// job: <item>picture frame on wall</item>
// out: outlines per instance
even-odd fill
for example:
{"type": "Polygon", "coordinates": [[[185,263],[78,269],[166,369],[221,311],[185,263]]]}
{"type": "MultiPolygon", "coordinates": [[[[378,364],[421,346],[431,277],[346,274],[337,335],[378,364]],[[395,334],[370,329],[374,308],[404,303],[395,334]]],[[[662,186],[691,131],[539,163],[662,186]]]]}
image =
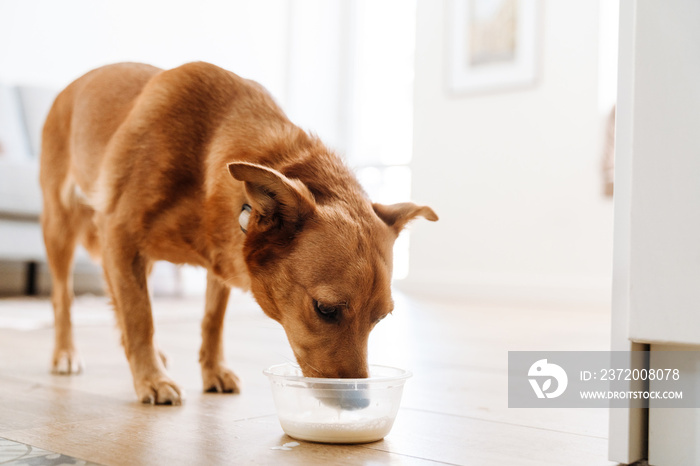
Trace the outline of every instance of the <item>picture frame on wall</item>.
{"type": "Polygon", "coordinates": [[[451,94],[461,95],[500,91],[534,85],[537,81],[539,69],[539,39],[538,35],[539,9],[539,0],[449,0],[446,17],[448,36],[447,41],[448,89],[451,94]]]}

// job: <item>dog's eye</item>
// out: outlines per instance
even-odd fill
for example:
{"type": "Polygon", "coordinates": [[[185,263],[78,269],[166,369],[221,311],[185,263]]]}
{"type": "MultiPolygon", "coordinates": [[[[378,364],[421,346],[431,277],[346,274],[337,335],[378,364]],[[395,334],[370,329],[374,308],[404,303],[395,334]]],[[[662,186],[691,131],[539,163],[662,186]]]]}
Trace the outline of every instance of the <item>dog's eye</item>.
{"type": "Polygon", "coordinates": [[[337,322],[340,320],[342,308],[345,305],[333,305],[331,306],[322,304],[316,300],[313,301],[314,309],[318,316],[322,319],[327,322],[337,322]]]}

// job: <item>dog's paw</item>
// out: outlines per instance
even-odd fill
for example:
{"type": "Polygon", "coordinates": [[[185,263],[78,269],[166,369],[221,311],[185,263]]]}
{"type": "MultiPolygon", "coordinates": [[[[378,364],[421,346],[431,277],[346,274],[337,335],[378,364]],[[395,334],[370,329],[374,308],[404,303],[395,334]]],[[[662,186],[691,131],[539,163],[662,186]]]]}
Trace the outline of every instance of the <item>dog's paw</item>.
{"type": "Polygon", "coordinates": [[[202,368],[203,387],[204,392],[223,393],[240,393],[239,380],[233,371],[223,365],[219,365],[213,368],[202,368]]]}
{"type": "Polygon", "coordinates": [[[55,349],[52,364],[52,373],[60,375],[72,375],[79,374],[83,371],[84,367],[83,363],[78,353],[75,349],[55,349]]]}
{"type": "Polygon", "coordinates": [[[135,387],[138,399],[144,404],[167,405],[181,405],[184,398],[184,392],[174,382],[164,375],[160,375],[152,378],[147,378],[135,383],[135,387]]]}

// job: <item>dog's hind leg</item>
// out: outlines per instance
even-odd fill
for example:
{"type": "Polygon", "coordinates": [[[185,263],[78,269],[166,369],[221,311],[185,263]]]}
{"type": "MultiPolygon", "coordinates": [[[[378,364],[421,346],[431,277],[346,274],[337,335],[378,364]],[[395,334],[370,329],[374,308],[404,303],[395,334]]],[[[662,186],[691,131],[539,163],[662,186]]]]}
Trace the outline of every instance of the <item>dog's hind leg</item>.
{"type": "Polygon", "coordinates": [[[78,236],[78,229],[80,224],[78,211],[62,205],[59,198],[45,195],[42,224],[48,262],[52,278],[52,298],[55,320],[55,344],[52,363],[52,372],[59,374],[77,374],[83,370],[83,365],[80,357],[74,345],[71,317],[71,306],[73,298],[72,270],[74,254],[78,236]]]}
{"type": "Polygon", "coordinates": [[[230,288],[221,282],[209,271],[207,278],[205,313],[202,323],[202,345],[200,351],[200,359],[204,392],[233,393],[239,393],[239,378],[226,366],[223,345],[223,323],[230,292],[230,288]]]}

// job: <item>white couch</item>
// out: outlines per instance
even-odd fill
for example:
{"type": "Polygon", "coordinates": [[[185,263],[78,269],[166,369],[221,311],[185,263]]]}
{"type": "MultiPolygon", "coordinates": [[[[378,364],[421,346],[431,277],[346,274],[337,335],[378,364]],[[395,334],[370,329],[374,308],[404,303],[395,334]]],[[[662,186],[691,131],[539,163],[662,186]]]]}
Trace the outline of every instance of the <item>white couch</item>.
{"type": "Polygon", "coordinates": [[[29,261],[45,261],[45,254],[38,221],[41,210],[41,195],[38,180],[38,155],[40,151],[41,131],[46,116],[55,96],[55,92],[41,88],[0,85],[0,260],[29,261]]]}
{"type": "MultiPolygon", "coordinates": [[[[38,166],[43,124],[57,92],[49,89],[30,86],[12,86],[0,84],[0,294],[37,293],[47,293],[50,285],[46,264],[46,256],[39,220],[42,204],[38,175],[38,166]]],[[[84,251],[79,251],[76,266],[76,292],[101,291],[101,281],[99,270],[90,263],[84,251]]]]}

